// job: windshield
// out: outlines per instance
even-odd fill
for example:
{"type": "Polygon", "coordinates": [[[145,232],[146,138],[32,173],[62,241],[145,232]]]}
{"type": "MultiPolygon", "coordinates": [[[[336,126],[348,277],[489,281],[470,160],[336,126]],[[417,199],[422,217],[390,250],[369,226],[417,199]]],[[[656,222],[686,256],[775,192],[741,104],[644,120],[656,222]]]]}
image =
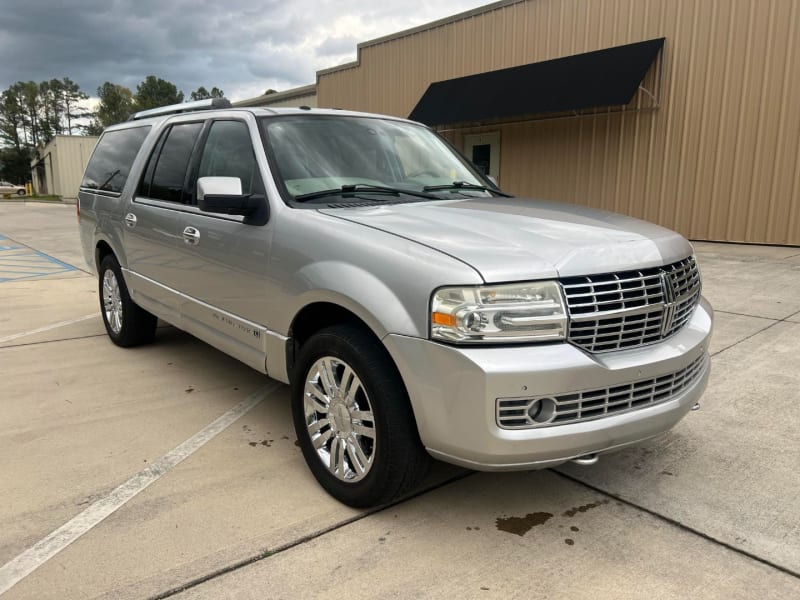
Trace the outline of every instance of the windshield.
{"type": "Polygon", "coordinates": [[[483,187],[491,185],[484,180],[436,134],[424,127],[404,122],[365,117],[299,115],[261,119],[277,182],[282,184],[291,201],[324,197],[326,202],[342,200],[341,192],[362,194],[378,193],[371,186],[418,193],[413,199],[427,198],[432,199],[490,195],[483,187]]]}

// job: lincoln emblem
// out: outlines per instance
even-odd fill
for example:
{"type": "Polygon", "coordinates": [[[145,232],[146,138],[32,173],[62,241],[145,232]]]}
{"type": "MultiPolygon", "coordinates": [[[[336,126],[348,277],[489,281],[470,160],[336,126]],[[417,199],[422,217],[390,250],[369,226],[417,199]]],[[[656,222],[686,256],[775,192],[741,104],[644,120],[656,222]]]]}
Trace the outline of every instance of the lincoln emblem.
{"type": "Polygon", "coordinates": [[[676,295],[673,282],[667,272],[661,272],[661,286],[663,298],[663,311],[661,331],[662,338],[671,332],[675,314],[676,302],[676,295]]]}

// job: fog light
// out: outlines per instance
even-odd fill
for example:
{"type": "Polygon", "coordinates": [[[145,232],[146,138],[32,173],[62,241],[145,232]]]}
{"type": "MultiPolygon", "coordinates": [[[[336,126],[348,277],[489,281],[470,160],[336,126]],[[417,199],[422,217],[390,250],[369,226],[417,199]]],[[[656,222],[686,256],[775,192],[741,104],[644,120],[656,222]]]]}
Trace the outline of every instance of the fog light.
{"type": "Polygon", "coordinates": [[[549,423],[555,417],[556,407],[555,399],[549,398],[539,398],[532,402],[527,411],[528,418],[535,423],[549,423]]]}

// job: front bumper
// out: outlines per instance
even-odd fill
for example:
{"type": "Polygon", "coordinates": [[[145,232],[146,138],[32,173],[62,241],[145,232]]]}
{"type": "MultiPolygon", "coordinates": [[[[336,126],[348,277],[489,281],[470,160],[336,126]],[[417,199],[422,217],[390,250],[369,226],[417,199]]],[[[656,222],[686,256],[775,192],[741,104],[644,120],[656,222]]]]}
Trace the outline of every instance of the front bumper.
{"type": "Polygon", "coordinates": [[[422,441],[431,455],[444,461],[479,470],[512,470],[545,468],[585,455],[610,451],[656,436],[672,428],[692,407],[705,389],[710,371],[710,360],[707,355],[714,313],[705,299],[701,299],[690,321],[677,334],[658,344],[605,354],[589,354],[568,343],[547,344],[509,347],[456,347],[421,339],[391,334],[383,340],[406,383],[422,441]],[[622,413],[582,422],[525,429],[502,429],[496,420],[496,399],[530,396],[555,396],[583,390],[609,387],[670,374],[685,368],[701,356],[706,357],[700,373],[691,385],[666,401],[622,413]]]}

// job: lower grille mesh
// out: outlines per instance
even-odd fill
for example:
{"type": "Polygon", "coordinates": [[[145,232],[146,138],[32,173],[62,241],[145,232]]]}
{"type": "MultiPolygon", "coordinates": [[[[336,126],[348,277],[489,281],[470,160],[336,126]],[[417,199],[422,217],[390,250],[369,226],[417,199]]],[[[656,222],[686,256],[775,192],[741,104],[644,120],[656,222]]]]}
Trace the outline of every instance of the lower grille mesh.
{"type": "Polygon", "coordinates": [[[707,366],[707,355],[701,355],[686,367],[673,373],[653,378],[644,379],[625,384],[546,397],[498,399],[496,413],[498,426],[505,429],[516,429],[542,427],[587,421],[651,406],[673,399],[691,386],[701,377],[707,366]],[[534,413],[540,408],[544,411],[532,417],[530,413],[534,413]],[[541,420],[544,413],[545,421],[541,420]]]}

